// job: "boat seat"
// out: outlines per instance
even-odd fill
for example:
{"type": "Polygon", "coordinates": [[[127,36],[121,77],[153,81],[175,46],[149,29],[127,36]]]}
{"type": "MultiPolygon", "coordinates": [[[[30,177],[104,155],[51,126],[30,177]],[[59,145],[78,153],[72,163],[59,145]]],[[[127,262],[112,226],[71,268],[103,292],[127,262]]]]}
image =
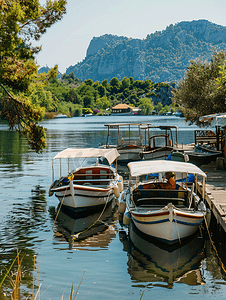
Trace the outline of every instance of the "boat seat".
{"type": "Polygon", "coordinates": [[[175,205],[180,205],[184,204],[185,200],[181,198],[173,198],[163,197],[165,198],[158,197],[155,197],[151,198],[141,198],[136,201],[136,205],[138,206],[145,205],[162,205],[164,206],[168,204],[169,203],[173,203],[175,205]]]}
{"type": "Polygon", "coordinates": [[[158,197],[165,198],[163,197],[170,198],[177,198],[175,199],[181,198],[186,199],[187,197],[188,192],[185,190],[179,190],[161,189],[141,189],[139,188],[135,191],[134,196],[138,198],[136,199],[143,198],[147,198],[158,197]]]}

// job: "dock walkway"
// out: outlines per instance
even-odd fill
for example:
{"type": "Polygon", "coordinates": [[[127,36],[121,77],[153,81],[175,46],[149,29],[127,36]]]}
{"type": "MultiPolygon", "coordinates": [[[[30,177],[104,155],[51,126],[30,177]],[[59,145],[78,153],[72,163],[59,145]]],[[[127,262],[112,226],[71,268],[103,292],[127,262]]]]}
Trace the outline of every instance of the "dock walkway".
{"type": "MultiPolygon", "coordinates": [[[[201,166],[201,169],[207,174],[206,187],[205,199],[209,205],[210,208],[217,221],[217,223],[221,225],[225,232],[226,232],[226,170],[217,170],[216,167],[216,163],[209,163],[211,164],[201,166]]],[[[201,192],[202,187],[200,182],[199,188],[201,192]]]]}

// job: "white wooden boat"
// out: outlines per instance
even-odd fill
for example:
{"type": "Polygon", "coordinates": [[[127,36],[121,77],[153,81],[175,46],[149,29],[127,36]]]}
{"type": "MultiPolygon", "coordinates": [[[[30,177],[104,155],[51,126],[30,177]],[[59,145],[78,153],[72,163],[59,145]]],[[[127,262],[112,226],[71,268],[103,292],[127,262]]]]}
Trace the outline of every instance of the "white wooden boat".
{"type": "MultiPolygon", "coordinates": [[[[133,222],[138,229],[145,234],[171,244],[178,242],[194,234],[203,220],[206,214],[206,207],[204,203],[194,190],[197,185],[198,176],[201,176],[203,183],[203,194],[205,189],[205,180],[206,174],[196,166],[187,162],[183,162],[163,160],[152,160],[150,161],[131,162],[128,165],[130,171],[129,188],[126,194],[126,208],[129,213],[133,222]],[[164,189],[166,182],[164,176],[166,172],[174,172],[180,180],[177,184],[176,189],[164,189]],[[187,178],[189,174],[194,174],[195,182],[189,187],[187,178]],[[147,180],[147,175],[151,173],[153,178],[147,180]]],[[[201,196],[204,198],[204,194],[201,196]]]]}
{"type": "Polygon", "coordinates": [[[177,131],[178,127],[176,126],[154,126],[150,124],[147,124],[140,128],[145,130],[145,145],[142,154],[143,159],[147,160],[158,159],[166,159],[170,154],[173,150],[174,143],[175,144],[177,144],[177,131]],[[161,133],[153,134],[154,131],[155,133],[159,129],[165,133],[161,133]],[[173,132],[174,130],[175,137],[173,137],[173,132]]]}
{"type": "Polygon", "coordinates": [[[107,135],[106,144],[101,147],[106,149],[111,148],[117,148],[120,155],[117,162],[127,163],[131,161],[137,161],[142,159],[143,145],[143,136],[141,135],[140,126],[143,124],[127,123],[113,123],[104,125],[108,128],[107,135]],[[112,140],[116,143],[111,144],[112,140]]]}
{"type": "Polygon", "coordinates": [[[49,194],[51,197],[54,193],[61,203],[61,204],[79,211],[88,209],[93,210],[104,205],[106,205],[111,202],[114,197],[118,198],[123,189],[122,177],[117,172],[115,168],[110,165],[116,160],[119,155],[116,149],[79,148],[68,148],[57,154],[53,159],[52,167],[53,171],[53,182],[50,187],[49,194]],[[82,165],[69,172],[71,159],[78,159],[83,158],[84,160],[82,165]],[[57,158],[60,162],[60,178],[54,181],[54,162],[57,158]],[[66,159],[68,163],[68,170],[66,176],[62,176],[61,161],[62,159],[66,159]],[[88,159],[93,159],[97,159],[95,163],[89,164],[84,166],[85,161],[88,159]],[[101,164],[99,160],[100,158],[104,158],[108,161],[109,165],[101,164]]]}

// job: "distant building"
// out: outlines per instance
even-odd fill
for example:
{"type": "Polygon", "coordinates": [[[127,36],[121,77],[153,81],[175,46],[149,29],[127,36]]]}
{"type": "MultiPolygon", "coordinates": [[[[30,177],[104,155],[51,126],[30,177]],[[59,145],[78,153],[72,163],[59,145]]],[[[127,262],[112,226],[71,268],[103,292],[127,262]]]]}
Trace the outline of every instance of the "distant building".
{"type": "Polygon", "coordinates": [[[132,115],[133,113],[133,107],[126,104],[121,104],[123,103],[119,104],[114,107],[112,107],[112,115],[132,115]]]}

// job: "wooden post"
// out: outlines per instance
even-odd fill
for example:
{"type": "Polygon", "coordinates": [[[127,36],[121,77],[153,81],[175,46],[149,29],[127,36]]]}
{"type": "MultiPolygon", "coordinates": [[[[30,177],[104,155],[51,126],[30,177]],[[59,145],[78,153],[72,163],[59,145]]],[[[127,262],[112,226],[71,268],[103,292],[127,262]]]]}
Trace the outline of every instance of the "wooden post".
{"type": "Polygon", "coordinates": [[[224,152],[223,155],[225,159],[226,157],[226,140],[225,142],[226,134],[226,126],[224,126],[224,152]]]}

